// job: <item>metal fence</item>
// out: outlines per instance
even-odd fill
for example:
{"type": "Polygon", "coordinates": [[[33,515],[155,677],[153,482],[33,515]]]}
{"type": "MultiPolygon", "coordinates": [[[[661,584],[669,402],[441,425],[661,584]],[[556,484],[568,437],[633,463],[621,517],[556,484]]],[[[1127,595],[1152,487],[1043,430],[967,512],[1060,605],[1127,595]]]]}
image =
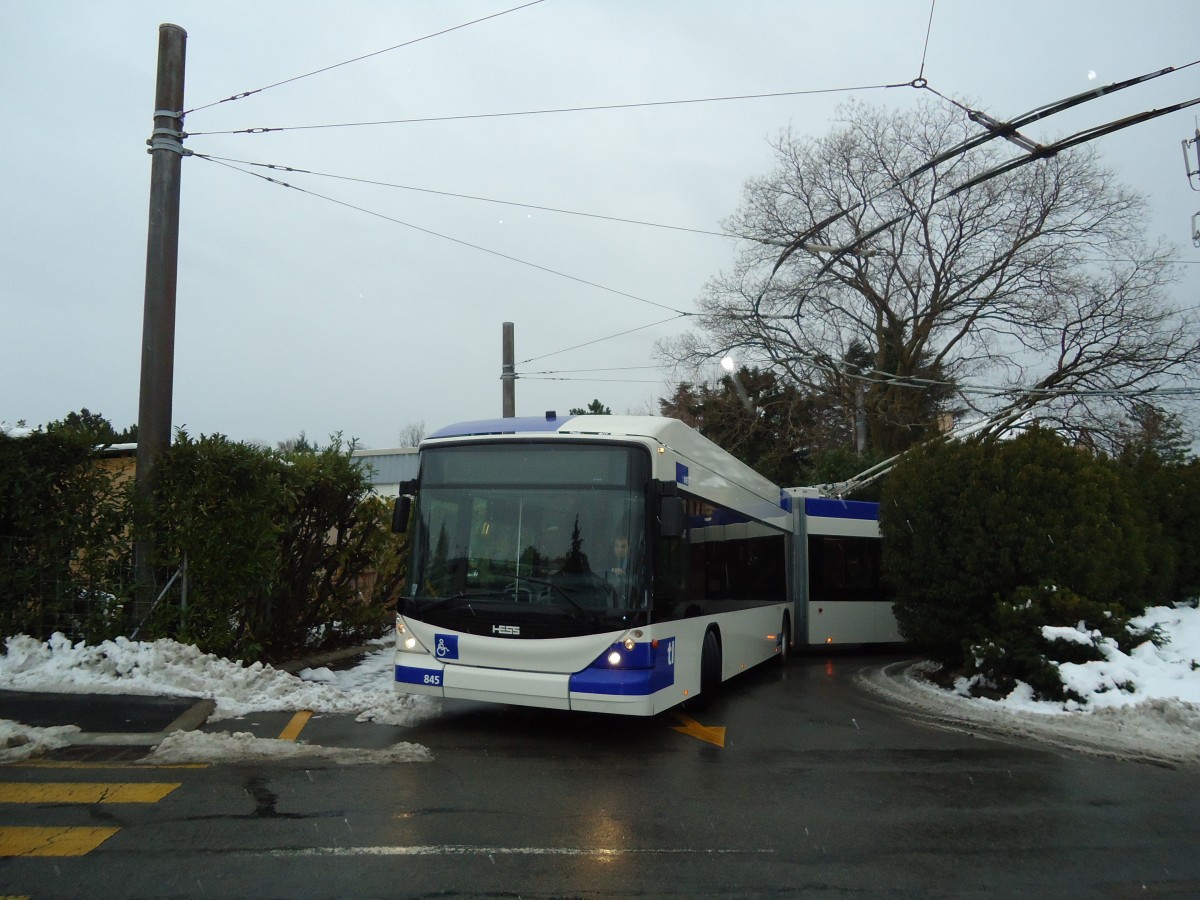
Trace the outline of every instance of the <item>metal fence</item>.
{"type": "Polygon", "coordinates": [[[22,633],[43,640],[58,631],[73,640],[90,640],[115,637],[126,633],[129,625],[131,573],[114,563],[111,574],[101,579],[87,574],[81,566],[68,559],[45,559],[43,548],[27,539],[0,536],[0,638],[22,633]]]}

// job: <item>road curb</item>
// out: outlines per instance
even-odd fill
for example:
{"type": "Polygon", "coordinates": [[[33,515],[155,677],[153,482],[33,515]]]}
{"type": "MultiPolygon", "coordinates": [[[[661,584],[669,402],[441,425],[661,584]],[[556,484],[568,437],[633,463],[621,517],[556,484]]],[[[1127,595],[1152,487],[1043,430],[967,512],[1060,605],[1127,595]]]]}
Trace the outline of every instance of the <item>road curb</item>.
{"type": "Polygon", "coordinates": [[[155,746],[175,731],[194,731],[204,724],[215,709],[215,701],[206,698],[197,701],[160,732],[127,733],[113,732],[108,733],[96,732],[81,732],[65,736],[69,744],[77,746],[155,746]]]}

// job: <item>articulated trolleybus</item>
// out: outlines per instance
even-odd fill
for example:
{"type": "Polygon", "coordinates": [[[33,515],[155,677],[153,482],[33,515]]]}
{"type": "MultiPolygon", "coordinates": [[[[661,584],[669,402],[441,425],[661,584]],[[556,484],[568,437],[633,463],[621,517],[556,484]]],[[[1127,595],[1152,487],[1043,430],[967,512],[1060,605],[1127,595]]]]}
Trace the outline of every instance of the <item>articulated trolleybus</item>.
{"type": "MultiPolygon", "coordinates": [[[[809,540],[793,537],[821,531],[797,491],[784,491],[679,421],[667,418],[623,416],[554,416],[470,422],[443,428],[421,443],[419,479],[402,486],[394,517],[395,530],[411,530],[409,584],[398,606],[395,681],[398,692],[552,708],[651,716],[698,695],[710,699],[724,679],[790,651],[797,608],[801,609],[801,641],[822,641],[807,619],[824,617],[824,594],[789,588],[791,571],[807,574],[809,540]]],[[[837,543],[822,578],[843,581],[856,570],[841,564],[837,543]]],[[[841,606],[848,598],[840,594],[829,598],[841,606]]]]}

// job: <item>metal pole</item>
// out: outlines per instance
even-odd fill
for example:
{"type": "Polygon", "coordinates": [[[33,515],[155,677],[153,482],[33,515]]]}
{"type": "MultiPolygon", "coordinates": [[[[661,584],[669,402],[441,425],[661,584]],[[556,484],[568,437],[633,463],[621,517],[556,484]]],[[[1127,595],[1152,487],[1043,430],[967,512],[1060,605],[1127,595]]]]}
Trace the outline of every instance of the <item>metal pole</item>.
{"type": "Polygon", "coordinates": [[[178,567],[182,574],[180,578],[179,603],[179,627],[187,629],[187,552],[185,549],[184,554],[184,564],[178,567]]]}
{"type": "MultiPolygon", "coordinates": [[[[159,27],[159,38],[153,133],[148,141],[151,158],[151,171],[138,426],[137,461],[135,484],[142,514],[151,516],[154,508],[155,463],[160,453],[169,446],[171,431],[175,315],[179,225],[180,180],[183,149],[182,113],[183,109],[186,33],[180,26],[165,23],[159,27]]],[[[154,542],[143,517],[135,545],[135,577],[138,589],[137,604],[148,605],[154,596],[154,542]]]]}
{"type": "Polygon", "coordinates": [[[865,403],[865,390],[862,382],[858,382],[856,386],[855,403],[856,407],[855,414],[856,453],[861,456],[865,452],[867,443],[867,423],[865,403]]]}
{"type": "Polygon", "coordinates": [[[514,326],[513,322],[504,322],[502,328],[502,417],[507,418],[515,417],[515,367],[514,326]]]}

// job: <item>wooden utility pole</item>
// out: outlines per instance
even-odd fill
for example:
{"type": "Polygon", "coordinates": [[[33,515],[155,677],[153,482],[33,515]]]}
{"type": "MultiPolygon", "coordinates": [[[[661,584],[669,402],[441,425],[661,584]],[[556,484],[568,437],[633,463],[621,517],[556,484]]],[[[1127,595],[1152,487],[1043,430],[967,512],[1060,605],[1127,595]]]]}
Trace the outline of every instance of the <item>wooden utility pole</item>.
{"type": "MultiPolygon", "coordinates": [[[[143,512],[154,510],[155,465],[158,457],[169,445],[171,435],[174,341],[178,248],[181,163],[184,155],[182,121],[184,90],[186,32],[178,26],[164,23],[159,29],[159,37],[153,133],[148,142],[152,165],[150,191],[135,486],[143,512]]],[[[155,594],[153,539],[143,517],[135,543],[136,612],[141,619],[148,611],[155,594]]]]}
{"type": "Polygon", "coordinates": [[[510,322],[504,322],[502,328],[502,417],[507,418],[515,417],[515,361],[514,324],[510,322]]]}

